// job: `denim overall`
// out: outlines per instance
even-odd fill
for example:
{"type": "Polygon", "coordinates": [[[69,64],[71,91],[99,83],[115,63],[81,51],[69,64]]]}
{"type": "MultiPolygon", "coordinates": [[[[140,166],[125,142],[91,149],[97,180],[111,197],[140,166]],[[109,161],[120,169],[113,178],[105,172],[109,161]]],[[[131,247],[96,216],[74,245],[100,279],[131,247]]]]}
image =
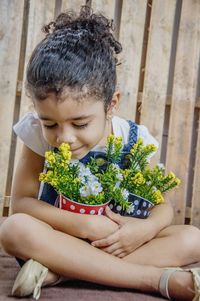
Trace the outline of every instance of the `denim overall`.
{"type": "MultiPolygon", "coordinates": [[[[128,121],[128,122],[130,126],[128,143],[123,147],[121,159],[119,163],[118,164],[122,169],[124,165],[124,158],[130,151],[130,150],[137,140],[137,136],[138,129],[137,125],[133,122],[129,120],[128,121]]],[[[40,198],[43,201],[54,206],[58,195],[54,188],[49,184],[45,183],[44,183],[42,192],[40,198]]],[[[103,158],[105,157],[105,153],[96,151],[90,151],[86,156],[79,160],[84,164],[85,164],[89,161],[91,157],[98,158],[100,157],[103,158]]],[[[24,261],[18,258],[16,258],[21,267],[25,263],[24,261]]]]}

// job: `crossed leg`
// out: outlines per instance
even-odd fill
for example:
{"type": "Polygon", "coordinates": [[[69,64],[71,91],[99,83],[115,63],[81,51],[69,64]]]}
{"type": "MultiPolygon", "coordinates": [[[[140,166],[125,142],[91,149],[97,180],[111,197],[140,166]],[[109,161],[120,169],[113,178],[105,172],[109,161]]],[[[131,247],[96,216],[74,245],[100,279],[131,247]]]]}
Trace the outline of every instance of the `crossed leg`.
{"type": "Polygon", "coordinates": [[[182,266],[194,263],[200,261],[200,231],[196,227],[188,225],[173,225],[168,227],[163,230],[153,239],[136,250],[132,253],[123,258],[126,261],[133,263],[157,266],[157,267],[182,266]]]}
{"type": "MultiPolygon", "coordinates": [[[[80,279],[101,284],[120,287],[133,288],[145,292],[158,292],[158,288],[159,282],[163,269],[152,265],[148,265],[131,263],[129,260],[122,260],[106,253],[92,246],[88,243],[84,241],[53,229],[48,225],[34,218],[24,214],[17,214],[8,218],[3,224],[0,229],[0,240],[3,247],[7,253],[25,260],[32,258],[41,263],[56,274],[69,278],[80,279]]],[[[186,272],[177,272],[171,277],[170,294],[182,300],[191,300],[193,294],[186,287],[194,288],[193,287],[191,274],[186,272]]]]}

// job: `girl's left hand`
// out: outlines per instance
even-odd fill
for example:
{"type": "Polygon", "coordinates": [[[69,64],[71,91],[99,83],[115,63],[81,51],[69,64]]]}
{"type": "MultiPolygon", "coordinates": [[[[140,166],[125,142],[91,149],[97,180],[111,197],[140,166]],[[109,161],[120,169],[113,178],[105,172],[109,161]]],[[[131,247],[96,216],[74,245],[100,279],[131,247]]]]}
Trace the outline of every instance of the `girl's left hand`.
{"type": "Polygon", "coordinates": [[[95,247],[99,248],[104,251],[117,257],[122,258],[126,256],[153,238],[155,234],[154,232],[153,225],[148,219],[141,219],[130,217],[125,217],[115,213],[111,211],[107,206],[106,211],[107,218],[108,217],[119,225],[119,229],[115,232],[105,238],[98,240],[92,242],[91,244],[95,247]]]}

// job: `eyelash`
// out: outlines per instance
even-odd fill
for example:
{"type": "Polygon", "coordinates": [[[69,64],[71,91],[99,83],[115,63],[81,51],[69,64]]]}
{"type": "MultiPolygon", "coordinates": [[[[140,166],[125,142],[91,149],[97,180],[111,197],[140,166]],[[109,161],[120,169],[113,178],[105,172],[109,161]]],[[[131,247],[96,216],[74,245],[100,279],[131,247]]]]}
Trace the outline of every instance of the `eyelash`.
{"type": "MultiPolygon", "coordinates": [[[[74,127],[79,129],[83,129],[87,127],[88,125],[89,124],[85,124],[79,125],[73,124],[74,127]]],[[[52,125],[44,125],[45,128],[50,129],[54,128],[58,125],[56,124],[52,125]]]]}

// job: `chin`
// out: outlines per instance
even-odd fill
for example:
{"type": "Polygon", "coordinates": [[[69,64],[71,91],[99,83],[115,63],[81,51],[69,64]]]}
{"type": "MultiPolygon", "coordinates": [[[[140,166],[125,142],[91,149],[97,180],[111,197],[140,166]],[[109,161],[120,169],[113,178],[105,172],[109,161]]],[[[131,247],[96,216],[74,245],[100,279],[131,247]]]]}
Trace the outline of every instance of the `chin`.
{"type": "Polygon", "coordinates": [[[83,158],[87,155],[89,151],[84,151],[86,152],[77,153],[79,152],[75,153],[72,152],[72,159],[74,159],[79,160],[83,158]]]}

